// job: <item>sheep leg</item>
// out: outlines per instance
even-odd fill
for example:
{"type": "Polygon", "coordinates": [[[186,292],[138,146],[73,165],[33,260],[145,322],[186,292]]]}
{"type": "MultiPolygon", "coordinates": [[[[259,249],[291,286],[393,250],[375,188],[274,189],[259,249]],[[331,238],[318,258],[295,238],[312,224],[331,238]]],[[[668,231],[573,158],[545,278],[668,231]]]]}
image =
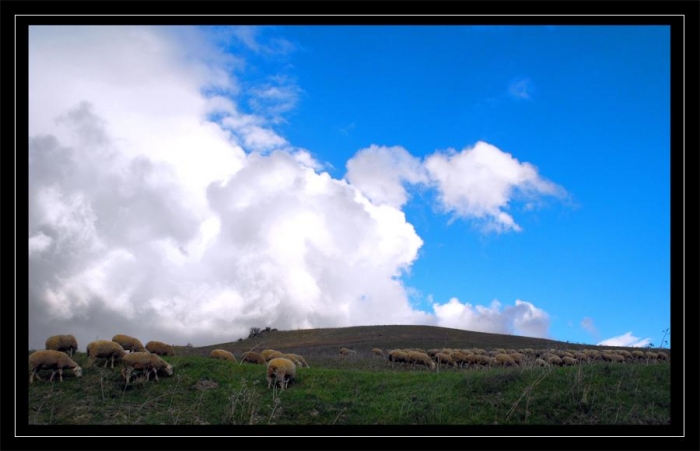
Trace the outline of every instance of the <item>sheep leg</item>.
{"type": "Polygon", "coordinates": [[[62,369],[58,369],[59,376],[60,380],[60,382],[63,382],[62,374],[63,370],[62,369]]]}

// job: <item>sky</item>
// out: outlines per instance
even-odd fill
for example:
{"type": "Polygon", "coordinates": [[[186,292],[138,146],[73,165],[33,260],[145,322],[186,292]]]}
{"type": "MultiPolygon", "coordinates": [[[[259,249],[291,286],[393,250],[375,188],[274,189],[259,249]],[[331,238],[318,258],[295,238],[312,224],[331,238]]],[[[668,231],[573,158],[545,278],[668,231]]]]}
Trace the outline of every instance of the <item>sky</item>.
{"type": "Polygon", "coordinates": [[[245,339],[253,327],[290,330],[368,325],[418,324],[542,338],[592,345],[669,346],[670,340],[670,239],[670,29],[664,26],[297,26],[29,26],[28,348],[41,350],[48,335],[73,333],[82,350],[88,342],[120,333],[180,345],[202,346],[245,339]]]}

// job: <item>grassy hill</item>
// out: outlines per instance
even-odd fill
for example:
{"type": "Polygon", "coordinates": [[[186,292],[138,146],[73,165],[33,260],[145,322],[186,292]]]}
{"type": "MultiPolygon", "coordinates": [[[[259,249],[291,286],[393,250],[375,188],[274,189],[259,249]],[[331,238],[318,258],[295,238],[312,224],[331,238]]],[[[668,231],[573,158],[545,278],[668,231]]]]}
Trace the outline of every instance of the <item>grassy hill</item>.
{"type": "Polygon", "coordinates": [[[28,387],[28,424],[33,425],[222,425],[247,427],[253,425],[283,426],[288,425],[381,425],[660,425],[670,425],[670,364],[666,362],[610,364],[601,362],[569,367],[536,367],[463,369],[459,368],[442,368],[438,371],[393,364],[372,354],[371,349],[452,347],[568,349],[591,347],[531,338],[492,334],[425,326],[373,326],[346,328],[264,332],[250,339],[201,347],[177,346],[176,355],[164,358],[174,366],[174,375],[147,382],[141,377],[126,387],[120,373],[120,364],[113,369],[90,365],[84,353],[77,353],[75,359],[84,369],[83,378],[78,379],[69,371],[62,382],[36,381],[28,387]],[[230,350],[239,358],[244,351],[271,348],[303,355],[311,367],[297,369],[297,377],[286,390],[267,388],[264,365],[214,360],[207,356],[214,347],[230,350]],[[356,350],[357,354],[342,358],[337,351],[342,346],[356,350]]]}

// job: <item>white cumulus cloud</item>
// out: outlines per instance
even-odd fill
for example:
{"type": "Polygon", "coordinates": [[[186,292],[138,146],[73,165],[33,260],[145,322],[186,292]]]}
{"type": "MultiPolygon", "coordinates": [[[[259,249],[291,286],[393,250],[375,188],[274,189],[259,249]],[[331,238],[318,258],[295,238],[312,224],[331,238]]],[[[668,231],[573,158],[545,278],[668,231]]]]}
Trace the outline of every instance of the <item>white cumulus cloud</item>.
{"type": "Polygon", "coordinates": [[[457,328],[490,333],[511,334],[543,338],[547,337],[550,323],[549,315],[544,311],[536,307],[531,303],[517,299],[514,306],[507,306],[501,310],[502,304],[495,299],[489,307],[460,302],[458,298],[451,298],[446,304],[433,304],[437,325],[443,327],[457,328]]]}
{"type": "Polygon", "coordinates": [[[632,335],[632,332],[627,332],[625,334],[607,339],[597,343],[597,345],[604,346],[636,347],[644,347],[651,343],[651,339],[647,338],[641,339],[632,335]]]}
{"type": "MultiPolygon", "coordinates": [[[[530,167],[481,142],[476,154],[434,155],[424,164],[400,147],[373,146],[362,150],[348,163],[348,179],[333,179],[309,151],[294,147],[272,128],[282,114],[294,105],[294,98],[265,81],[251,92],[272,101],[270,114],[242,112],[236,71],[246,67],[240,59],[223,53],[196,28],[114,27],[31,27],[29,43],[29,346],[41,346],[49,334],[74,333],[80,344],[121,333],[179,344],[203,345],[245,337],[251,327],[271,326],[286,329],[374,324],[432,324],[501,333],[547,336],[548,315],[528,302],[517,300],[513,306],[472,306],[453,299],[429,313],[414,309],[401,276],[411,269],[423,242],[400,208],[408,199],[405,184],[435,183],[446,205],[462,216],[486,215],[501,226],[509,221],[502,215],[512,186],[541,193],[555,190],[530,167]],[[474,177],[502,194],[496,196],[473,181],[474,177]],[[473,196],[462,183],[462,178],[472,180],[473,196]],[[503,162],[509,170],[494,168],[503,162]]],[[[238,36],[251,48],[262,51],[258,33],[246,29],[238,36]]]]}
{"type": "Polygon", "coordinates": [[[413,156],[405,149],[399,146],[388,147],[384,146],[373,145],[357,152],[347,163],[347,180],[359,189],[374,202],[380,204],[384,203],[399,208],[407,202],[407,194],[404,185],[408,184],[427,183],[427,174],[419,159],[413,156]]]}
{"type": "Polygon", "coordinates": [[[561,187],[541,177],[533,165],[526,162],[521,163],[511,155],[490,144],[480,141],[470,148],[466,148],[461,151],[437,152],[426,158],[425,166],[439,193],[439,198],[443,208],[461,218],[478,220],[482,225],[483,230],[501,232],[522,230],[507,210],[512,200],[520,196],[526,199],[536,198],[540,196],[563,196],[565,192],[561,187]]]}

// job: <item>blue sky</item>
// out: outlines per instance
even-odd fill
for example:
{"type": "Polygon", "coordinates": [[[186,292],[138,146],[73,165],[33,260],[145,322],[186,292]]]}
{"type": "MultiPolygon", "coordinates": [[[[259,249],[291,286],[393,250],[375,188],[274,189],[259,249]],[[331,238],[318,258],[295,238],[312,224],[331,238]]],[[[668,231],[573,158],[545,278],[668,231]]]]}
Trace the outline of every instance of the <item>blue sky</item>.
{"type": "Polygon", "coordinates": [[[246,336],[249,327],[270,325],[282,329],[378,324],[423,324],[543,337],[585,344],[659,345],[670,320],[670,29],[662,26],[263,26],[237,27],[30,29],[30,181],[39,182],[30,190],[29,257],[36,284],[30,288],[30,342],[42,343],[47,331],[77,329],[88,340],[126,332],[147,340],[129,321],[138,313],[156,316],[152,339],[203,345],[246,336]],[[113,190],[93,190],[96,177],[112,180],[113,190]],[[32,316],[33,307],[49,310],[51,322],[32,316]]]}

